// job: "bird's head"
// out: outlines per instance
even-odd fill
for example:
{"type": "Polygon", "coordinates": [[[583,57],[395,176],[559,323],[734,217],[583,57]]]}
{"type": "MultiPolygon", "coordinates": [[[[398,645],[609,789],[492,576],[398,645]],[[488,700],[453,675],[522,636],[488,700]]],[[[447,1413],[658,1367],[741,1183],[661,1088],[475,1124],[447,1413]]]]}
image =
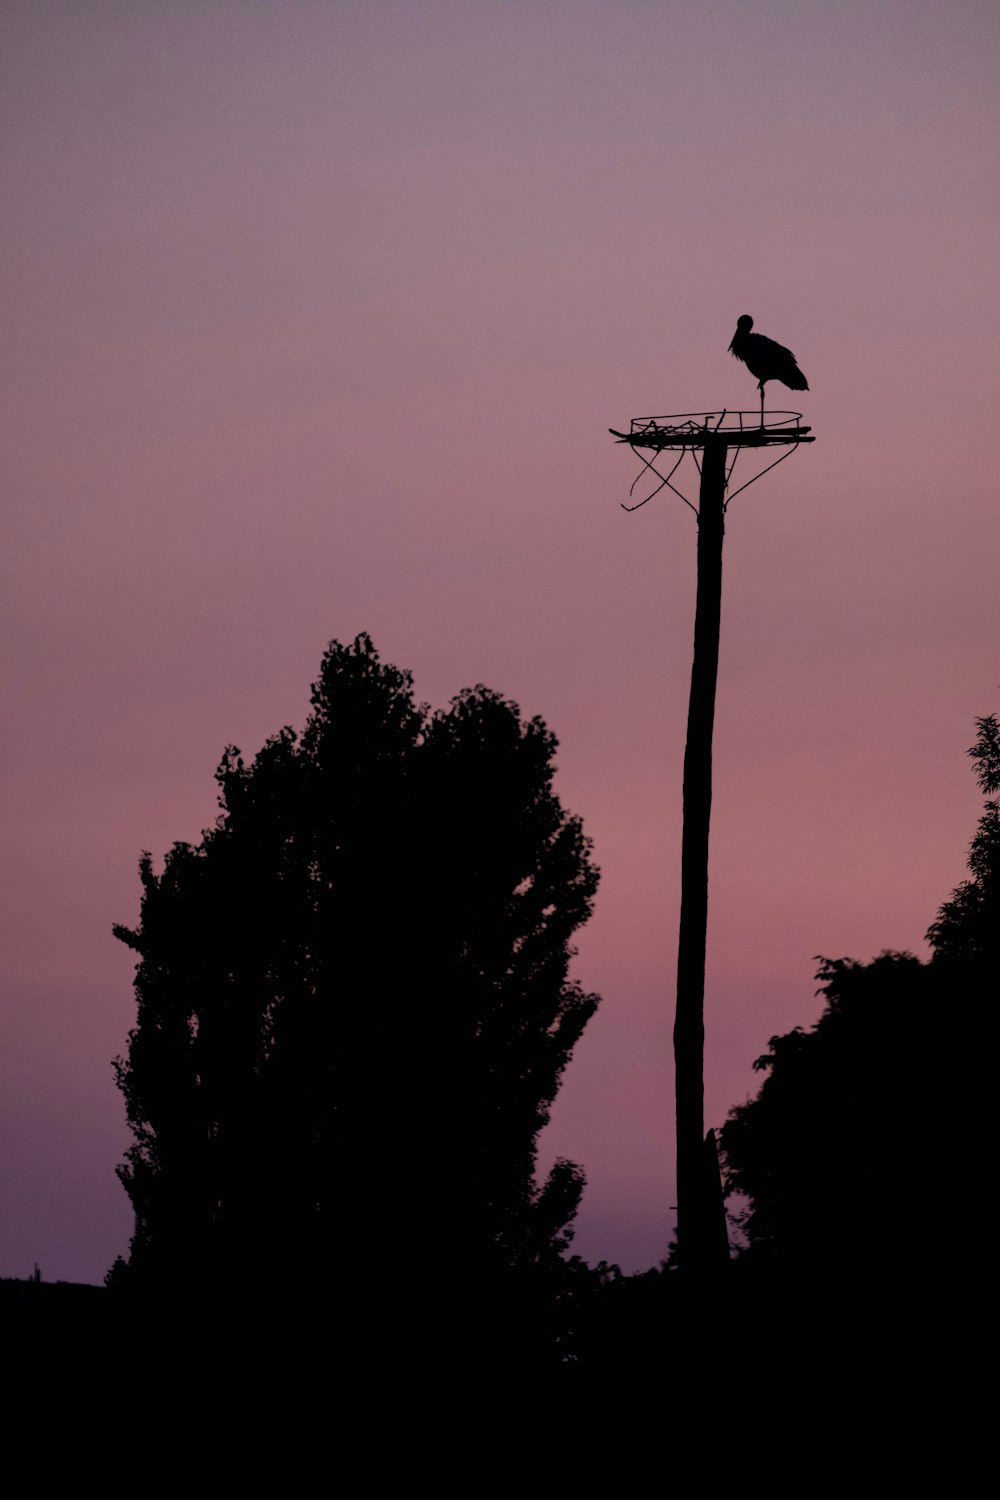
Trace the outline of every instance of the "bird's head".
{"type": "Polygon", "coordinates": [[[753,325],[753,320],[751,316],[747,315],[741,315],[738,320],[736,333],[730,347],[731,351],[737,337],[749,333],[753,325]]]}

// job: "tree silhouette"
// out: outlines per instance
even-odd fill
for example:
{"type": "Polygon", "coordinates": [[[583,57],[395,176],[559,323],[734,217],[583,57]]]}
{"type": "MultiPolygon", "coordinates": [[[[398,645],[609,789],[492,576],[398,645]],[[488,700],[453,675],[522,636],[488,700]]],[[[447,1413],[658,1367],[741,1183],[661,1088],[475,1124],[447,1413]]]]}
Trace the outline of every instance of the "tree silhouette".
{"type": "Polygon", "coordinates": [[[960,982],[987,983],[1000,973],[1000,803],[989,795],[1000,790],[1000,721],[995,715],[977,720],[978,738],[968,753],[975,763],[975,774],[987,801],[968,855],[971,878],[961,883],[942,907],[926,936],[934,949],[934,963],[960,982]]]}
{"type": "MultiPolygon", "coordinates": [[[[985,1250],[981,1202],[988,1084],[983,1050],[975,1044],[977,1014],[996,989],[1000,935],[1000,807],[988,799],[969,856],[970,876],[943,905],[927,935],[933,954],[928,964],[907,953],[885,952],[870,963],[822,959],[818,976],[827,1006],[814,1027],[771,1038],[768,1051],[754,1065],[767,1074],[756,1098],[732,1110],[721,1134],[728,1190],[745,1196],[749,1205],[741,1217],[752,1261],[804,1268],[833,1267],[844,1278],[919,1267],[923,1272],[979,1265],[985,1250]],[[923,1252],[915,1250],[913,1220],[922,1223],[923,1252]]],[[[970,752],[983,793],[1000,790],[1000,725],[995,717],[978,720],[978,738],[970,752]]]]}
{"type": "Polygon", "coordinates": [[[380,661],[367,635],[347,646],[331,644],[312,694],[312,712],[301,738],[286,727],[248,764],[230,747],[218,770],[221,816],[197,845],[175,843],[159,876],[143,855],[141,923],[115,933],[137,951],[137,1023],[117,1070],[135,1140],[119,1173],[137,1213],[129,1273],[136,1284],[248,1295],[294,1281],[340,1306],[350,1298],[373,1339],[424,1338],[448,1322],[474,1332],[518,1288],[557,1271],[584,1183],[579,1167],[560,1161],[540,1187],[535,1181],[536,1143],[570,1054],[598,1001],[567,978],[571,936],[589,914],[598,878],[579,820],[565,814],[552,788],[555,739],[539,718],[523,722],[515,705],[481,686],[461,693],[444,712],[414,703],[410,675],[380,661]]]}

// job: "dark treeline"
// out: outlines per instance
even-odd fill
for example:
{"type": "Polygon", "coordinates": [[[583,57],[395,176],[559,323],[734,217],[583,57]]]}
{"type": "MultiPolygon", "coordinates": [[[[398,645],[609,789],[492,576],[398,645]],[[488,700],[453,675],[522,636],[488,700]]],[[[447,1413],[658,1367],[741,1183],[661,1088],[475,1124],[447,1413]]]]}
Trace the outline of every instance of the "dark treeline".
{"type": "Polygon", "coordinates": [[[1000,788],[1000,720],[990,717],[978,721],[978,736],[970,751],[986,804],[969,853],[969,876],[942,906],[926,935],[933,953],[926,963],[911,954],[887,951],[866,965],[849,959],[822,959],[818,977],[827,1005],[814,1027],[771,1038],[768,1051],[754,1066],[767,1074],[756,1098],[732,1111],[721,1135],[729,1189],[748,1201],[739,1221],[747,1239],[746,1264],[836,1280],[903,1286],[983,1272],[986,1266],[985,1137],[991,1083],[982,1027],[996,995],[1000,961],[1000,807],[992,795],[1000,788]]]}
{"type": "Polygon", "coordinates": [[[566,1337],[563,1284],[582,1269],[563,1260],[583,1185],[580,1167],[560,1160],[543,1183],[535,1182],[536,1143],[568,1059],[598,1001],[567,978],[572,934],[589,915],[598,877],[579,821],[565,813],[551,787],[556,741],[539,719],[523,722],[515,706],[481,686],[462,693],[441,713],[415,703],[409,675],[381,662],[367,636],[327,651],[302,737],[285,728],[249,764],[231,747],[219,767],[220,816],[198,845],[175,844],[159,876],[143,856],[141,922],[116,934],[139,954],[137,1023],[117,1070],[135,1140],[120,1173],[136,1212],[129,1265],[116,1265],[112,1285],[216,1317],[221,1309],[259,1324],[325,1320],[375,1358],[417,1358],[426,1346],[555,1357],[566,1337]]]}
{"type": "MultiPolygon", "coordinates": [[[[271,1338],[329,1339],[340,1361],[386,1368],[654,1369],[672,1342],[686,1369],[765,1320],[792,1329],[805,1295],[842,1310],[870,1288],[932,1286],[975,1262],[983,1242],[978,1142],[986,1071],[977,1043],[978,1016],[998,972],[1000,813],[989,799],[970,856],[970,873],[930,927],[931,961],[888,952],[868,964],[823,959],[819,975],[827,1008],[814,1028],[771,1039],[758,1096],[732,1112],[720,1135],[728,1190],[742,1197],[742,1248],[723,1287],[701,1288],[664,1266],[633,1278],[569,1254],[584,1173],[567,1160],[536,1181],[536,1144],[574,1046],[598,1002],[569,978],[572,936],[590,913],[598,878],[580,822],[565,812],[552,788],[556,741],[544,724],[480,685],[436,713],[414,701],[410,675],[381,662],[367,636],[327,650],[303,734],[282,729],[249,764],[231,747],[219,768],[220,816],[197,845],[175,844],[158,875],[144,855],[140,924],[115,930],[137,953],[137,1022],[117,1071],[135,1141],[119,1173],[137,1214],[130,1255],[108,1274],[116,1304],[153,1323],[256,1345],[271,1338]]],[[[986,797],[1000,789],[1000,731],[994,718],[981,720],[973,758],[986,797]]]]}

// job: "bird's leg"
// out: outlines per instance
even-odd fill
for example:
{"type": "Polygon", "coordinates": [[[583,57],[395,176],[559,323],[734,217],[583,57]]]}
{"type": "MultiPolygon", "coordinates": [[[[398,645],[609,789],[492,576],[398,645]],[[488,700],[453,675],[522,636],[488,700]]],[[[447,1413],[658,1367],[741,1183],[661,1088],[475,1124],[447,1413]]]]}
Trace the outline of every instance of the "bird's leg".
{"type": "Polygon", "coordinates": [[[765,381],[760,381],[759,386],[761,401],[761,420],[760,424],[762,429],[764,426],[764,407],[765,385],[765,381]]]}

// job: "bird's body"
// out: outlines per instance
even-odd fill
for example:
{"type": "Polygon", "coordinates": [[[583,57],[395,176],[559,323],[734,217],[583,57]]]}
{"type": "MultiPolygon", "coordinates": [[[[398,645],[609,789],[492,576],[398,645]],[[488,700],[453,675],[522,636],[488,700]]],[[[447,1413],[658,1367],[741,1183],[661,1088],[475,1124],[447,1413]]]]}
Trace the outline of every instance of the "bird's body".
{"type": "Polygon", "coordinates": [[[734,357],[742,361],[757,379],[761,395],[762,425],[763,417],[764,385],[769,380],[777,380],[794,390],[809,390],[808,383],[790,350],[767,337],[751,332],[753,321],[749,315],[743,315],[738,320],[737,330],[729,347],[734,357]]]}

